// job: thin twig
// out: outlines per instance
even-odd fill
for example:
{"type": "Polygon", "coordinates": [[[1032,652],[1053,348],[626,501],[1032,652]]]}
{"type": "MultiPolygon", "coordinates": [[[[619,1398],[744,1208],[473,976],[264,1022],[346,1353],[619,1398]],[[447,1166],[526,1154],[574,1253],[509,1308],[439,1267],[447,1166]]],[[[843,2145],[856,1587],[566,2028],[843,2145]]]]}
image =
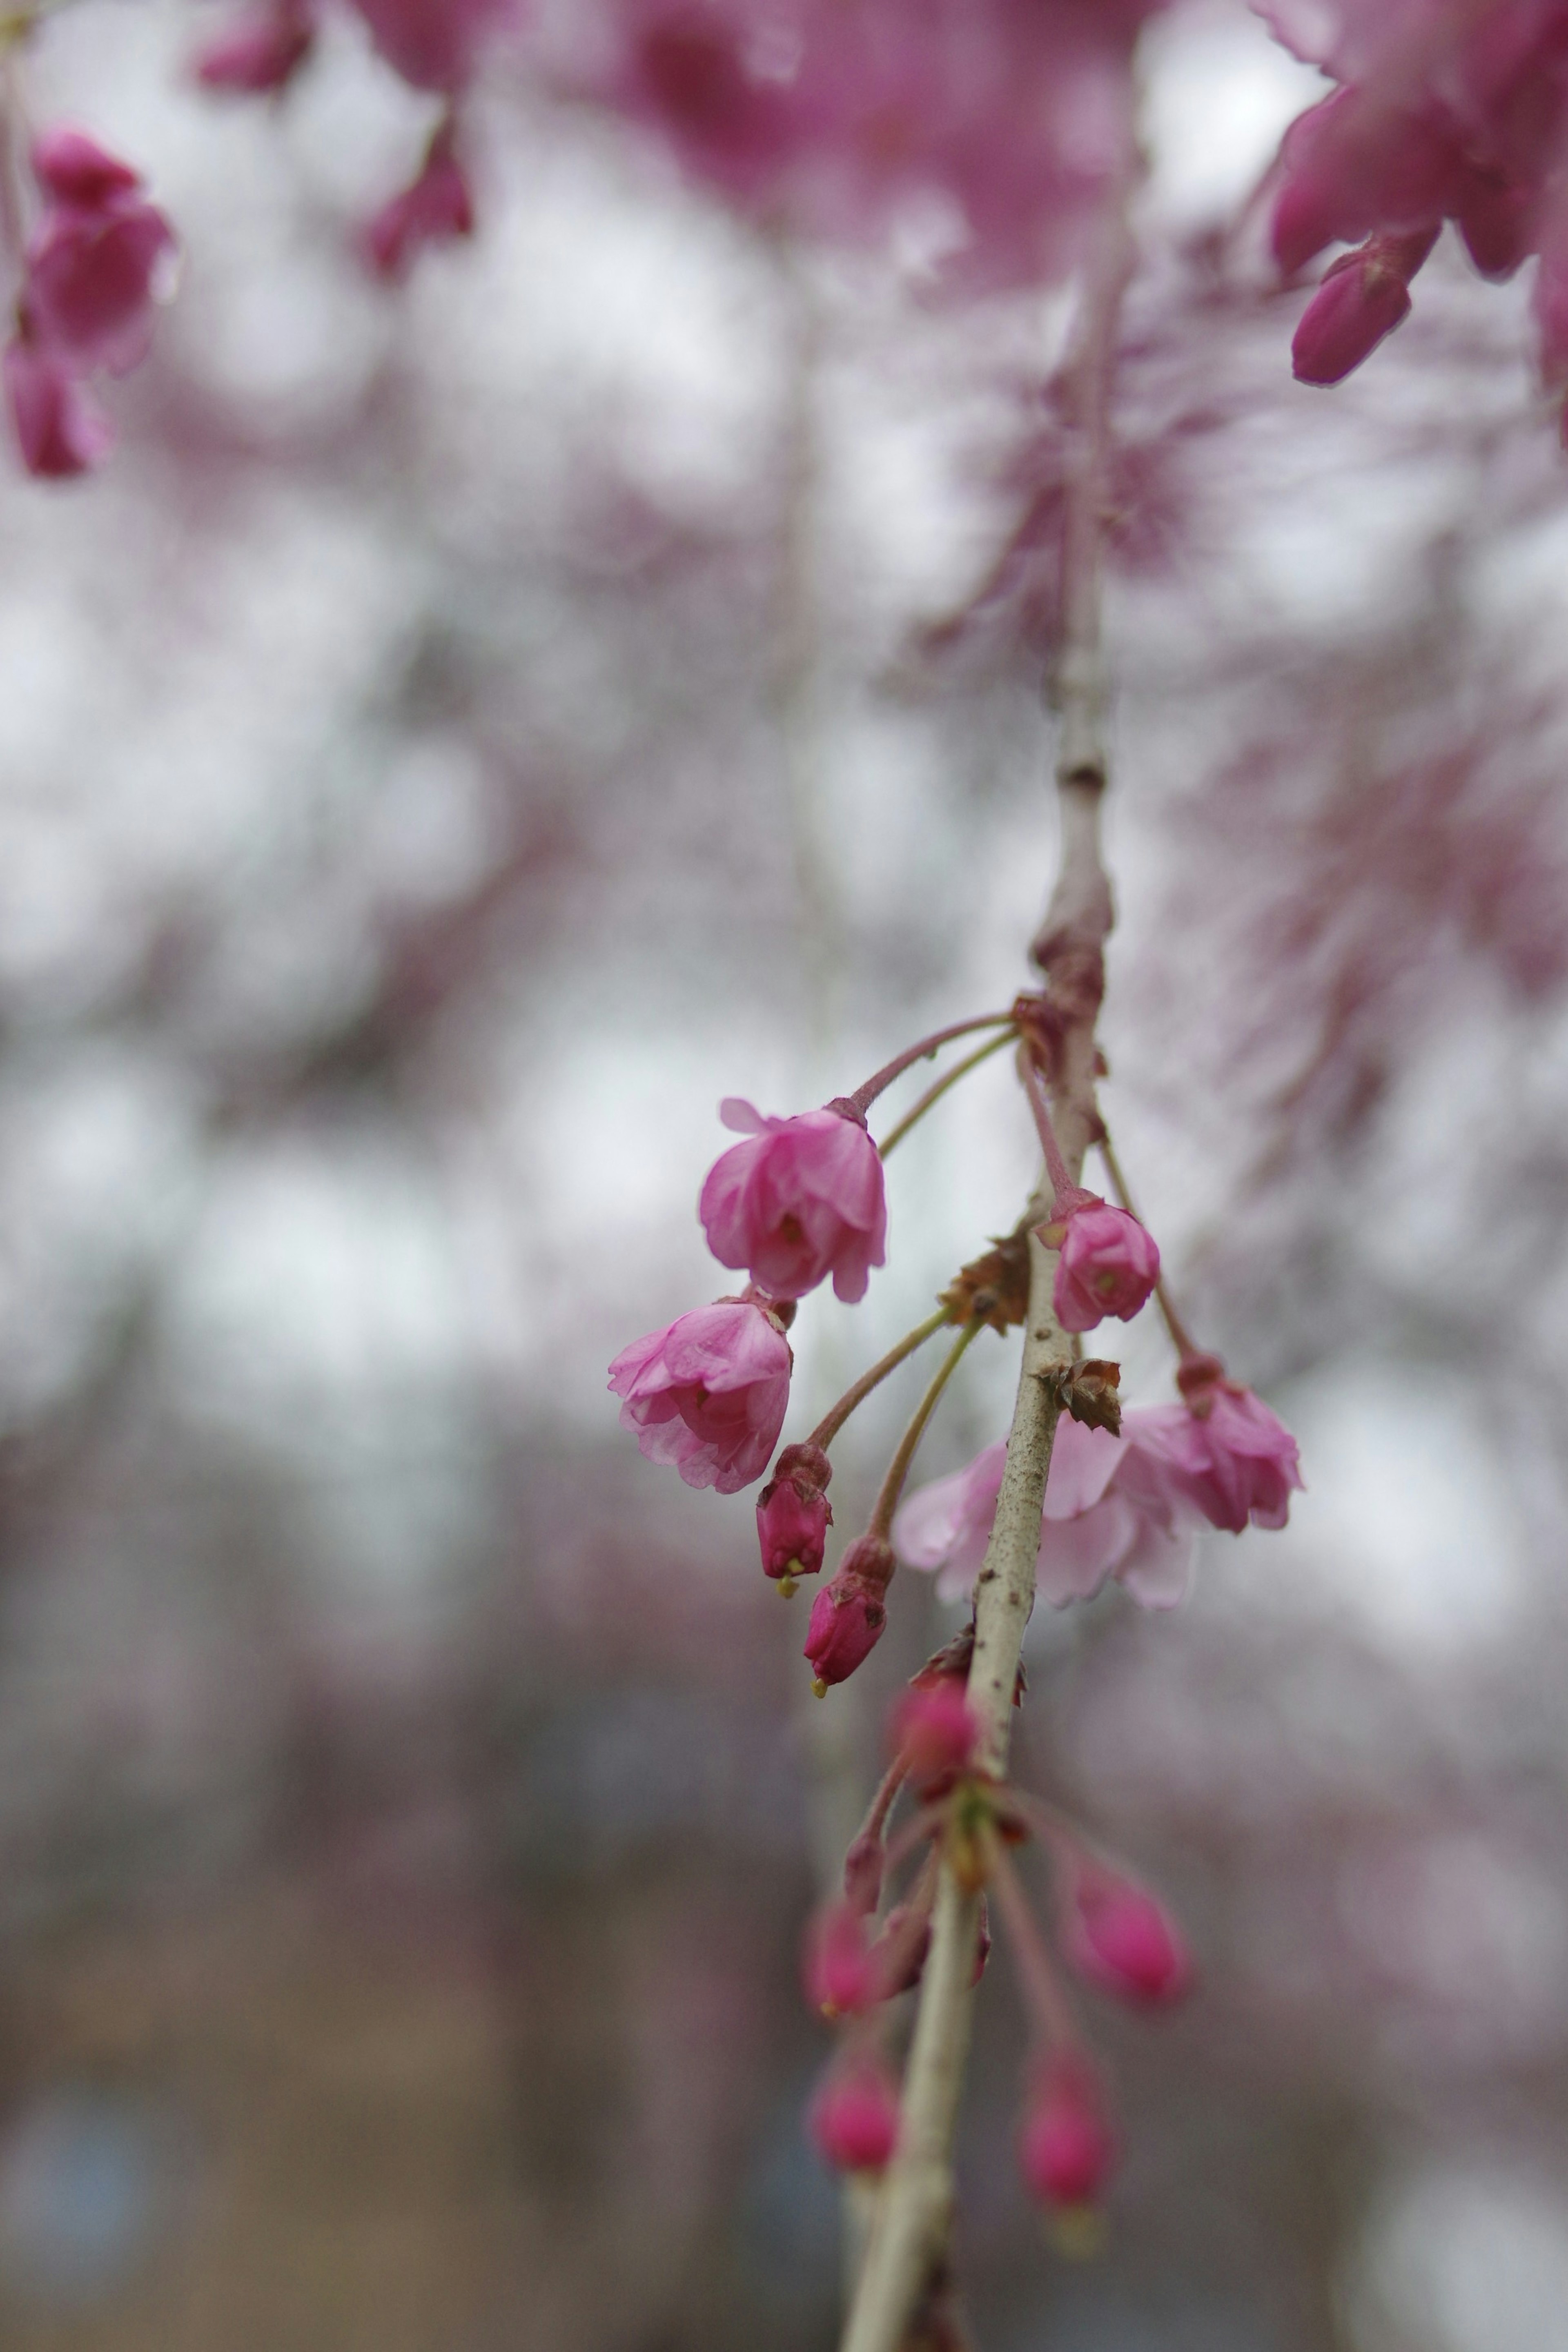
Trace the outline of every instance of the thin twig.
{"type": "Polygon", "coordinates": [[[1013,1031],[1005,1030],[960,1061],[921,1097],[910,1109],[890,1130],[879,1148],[883,1161],[897,1144],[953,1085],[973,1068],[1013,1041],[1013,1031]]]}

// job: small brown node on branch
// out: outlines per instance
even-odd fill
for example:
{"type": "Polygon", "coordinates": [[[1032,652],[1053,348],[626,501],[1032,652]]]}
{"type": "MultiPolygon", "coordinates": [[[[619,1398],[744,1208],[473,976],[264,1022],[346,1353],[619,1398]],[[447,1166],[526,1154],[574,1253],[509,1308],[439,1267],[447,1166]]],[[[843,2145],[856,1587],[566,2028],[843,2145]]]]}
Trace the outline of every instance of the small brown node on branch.
{"type": "Polygon", "coordinates": [[[966,1265],[939,1297],[955,1323],[983,1322],[1000,1332],[1025,1321],[1027,1310],[1029,1262],[1026,1230],[1021,1229],[999,1240],[984,1255],[966,1265]]]}
{"type": "Polygon", "coordinates": [[[1060,1408],[1085,1426],[1104,1428],[1115,1435],[1121,1434],[1120,1364],[1104,1360],[1081,1360],[1063,1369],[1043,1371],[1037,1376],[1052,1389],[1060,1408]]]}

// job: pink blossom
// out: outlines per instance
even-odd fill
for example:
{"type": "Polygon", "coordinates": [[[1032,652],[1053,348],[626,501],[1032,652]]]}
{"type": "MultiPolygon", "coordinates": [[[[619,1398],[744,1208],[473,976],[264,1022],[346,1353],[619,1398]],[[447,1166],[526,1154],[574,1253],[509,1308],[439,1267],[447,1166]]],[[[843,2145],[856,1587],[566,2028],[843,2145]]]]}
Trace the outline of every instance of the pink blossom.
{"type": "Polygon", "coordinates": [[[1068,1212],[1062,1224],[1053,1297],[1058,1318],[1064,1329],[1077,1334],[1093,1328],[1107,1315],[1125,1321],[1136,1315],[1152,1293],[1160,1271],[1159,1250],[1146,1229],[1127,1212],[1089,1195],[1068,1212]]]}
{"type": "Polygon", "coordinates": [[[443,123],[431,141],[418,175],[374,215],[363,231],[364,250],[377,274],[392,279],[404,277],[422,247],[471,236],[475,224],[469,184],[455,151],[453,127],[443,123]]]}
{"type": "Polygon", "coordinates": [[[778,1457],[773,1475],[759,1496],[757,1506],[758,1533],[764,1575],[778,1579],[816,1574],[822,1569],[827,1528],[833,1523],[833,1512],[824,1491],[831,1477],[831,1465],[826,1452],[812,1444],[787,1446],[778,1457]]]}
{"type": "MultiPolygon", "coordinates": [[[[1090,1597],[1110,1576],[1121,1582],[1144,1607],[1162,1608],[1177,1604],[1187,1591],[1199,1515],[1187,1478],[1169,1464],[1157,1417],[1185,1407],[1124,1409],[1121,1436],[1079,1423],[1065,1414],[1058,1422],[1045,1499],[1037,1574],[1038,1593],[1055,1606],[1090,1597]]],[[[1005,1456],[1005,1442],[998,1441],[956,1474],[917,1489],[907,1497],[893,1522],[893,1539],[900,1559],[911,1567],[942,1572],[937,1591],[946,1599],[971,1591],[989,1539],[1005,1456]]]]}
{"type": "Polygon", "coordinates": [[[863,1916],[847,1901],[832,1903],[816,1916],[807,1931],[804,1967],[806,1993],[812,2007],[829,2017],[859,2014],[879,2000],[879,1968],[868,1943],[863,1916]]]}
{"type": "Polygon", "coordinates": [[[192,64],[196,80],[206,89],[249,94],[271,93],[284,89],[300,68],[314,44],[316,26],[312,0],[263,0],[237,17],[198,51],[192,64]]]}
{"type": "Polygon", "coordinates": [[[1299,323],[1292,344],[1293,372],[1300,382],[1324,386],[1338,383],[1362,363],[1377,345],[1410,313],[1409,281],[1431,251],[1438,232],[1435,226],[1407,236],[1374,236],[1354,253],[1333,262],[1299,323]]]}
{"type": "Polygon", "coordinates": [[[949,1679],[930,1689],[912,1690],[900,1699],[892,1717],[892,1743],[895,1755],[902,1759],[913,1785],[923,1794],[933,1793],[964,1770],[973,1756],[978,1726],[962,1685],[949,1679]]]}
{"type": "Polygon", "coordinates": [[[1274,1530],[1287,1524],[1290,1492],[1302,1489],[1298,1444],[1275,1413],[1250,1391],[1217,1377],[1194,1378],[1190,1371],[1183,1376],[1190,1404],[1144,1409],[1142,1442],[1146,1457],[1163,1465],[1158,1475],[1186,1497],[1213,1527],[1239,1534],[1249,1524],[1274,1530]]]}
{"type": "Polygon", "coordinates": [[[1069,2054],[1052,2063],[1041,2074],[1022,2125],[1019,2140],[1020,2166],[1031,2193],[1050,2206],[1077,2207],[1098,2203],[1114,2168],[1116,2148],[1093,2074],[1084,2060],[1069,2054]]]}
{"type": "Polygon", "coordinates": [[[162,213],[136,194],[139,176],[79,132],[59,128],[41,137],[34,148],[33,169],[52,199],[27,242],[22,308],[32,338],[81,373],[100,367],[125,374],[144,357],[153,335],[154,280],[175,249],[173,231],[162,213]]]}
{"type": "Polygon", "coordinates": [[[1068,1957],[1085,1978],[1136,2006],[1161,2006],[1179,1999],[1190,1983],[1190,1963],[1181,1937],[1162,1906],[1142,1889],[1096,1868],[1080,1871],[1074,1887],[1067,1943],[1068,1957]]]}
{"type": "Polygon", "coordinates": [[[837,2169],[851,2171],[881,2170],[891,2158],[898,2138],[899,2104],[897,2084],[880,2060],[864,2051],[835,2065],[815,2094],[808,2114],[808,2128],[818,2152],[837,2169]]]}
{"type": "Polygon", "coordinates": [[[380,53],[404,79],[417,89],[454,94],[471,79],[479,53],[486,38],[511,14],[511,0],[353,0],[380,53]]]}
{"type": "Polygon", "coordinates": [[[846,1552],[832,1580],[817,1593],[812,1610],[804,1654],[812,1665],[818,1694],[845,1680],[858,1668],[880,1638],[886,1623],[885,1592],[896,1563],[891,1547],[879,1537],[867,1535],[846,1552]]]}
{"type": "Polygon", "coordinates": [[[837,1297],[858,1302],[867,1291],[869,1267],[884,1264],[887,1219],[881,1160],[862,1121],[829,1107],[787,1118],[765,1118],[746,1102],[730,1097],[720,1108],[724,1125],[751,1138],[724,1153],[710,1171],[702,1187],[698,1212],[715,1256],[726,1266],[748,1269],[753,1281],[775,1297],[799,1298],[831,1274],[837,1297]]]}
{"type": "Polygon", "coordinates": [[[637,1433],[639,1448],[649,1461],[672,1464],[688,1485],[733,1493],[762,1475],[773,1452],[787,1405],[793,1356],[780,1321],[754,1301],[726,1299],[686,1314],[664,1329],[647,1335],[621,1352],[610,1368],[609,1388],[624,1399],[620,1423],[637,1433]]]}
{"type": "Polygon", "coordinates": [[[103,462],[113,445],[114,434],[110,421],[97,408],[71,372],[57,358],[21,336],[7,346],[3,358],[5,391],[19,450],[27,471],[43,478],[66,478],[91,470],[103,462]]]}

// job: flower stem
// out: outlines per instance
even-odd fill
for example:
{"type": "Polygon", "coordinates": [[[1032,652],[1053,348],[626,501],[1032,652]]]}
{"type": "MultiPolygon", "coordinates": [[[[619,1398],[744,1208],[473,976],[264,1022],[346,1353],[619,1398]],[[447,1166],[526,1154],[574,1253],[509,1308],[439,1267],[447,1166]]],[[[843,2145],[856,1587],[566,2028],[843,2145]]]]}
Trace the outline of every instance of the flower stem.
{"type": "Polygon", "coordinates": [[[915,1452],[942,1391],[967,1349],[983,1327],[979,1318],[967,1323],[939,1368],[899,1443],[881,1484],[870,1518],[868,1533],[886,1538],[915,1452]]]}
{"type": "Polygon", "coordinates": [[[983,1028],[996,1027],[1014,1028],[1014,1013],[1010,1012],[973,1018],[948,1026],[918,1042],[885,1066],[845,1100],[863,1116],[884,1089],[917,1060],[931,1057],[944,1043],[983,1028]]]}
{"type": "Polygon", "coordinates": [[[1042,2028],[1046,2041],[1060,2048],[1072,2048],[1079,2040],[1071,2012],[1059,1985],[1037,1923],[1029,1906],[1016,1867],[1002,1843],[993,1835],[989,1842],[990,1885],[1008,1932],[1008,1944],[1027,2000],[1042,2028]]]}
{"type": "Polygon", "coordinates": [[[874,1389],[944,1324],[952,1320],[949,1310],[944,1307],[904,1336],[884,1357],[872,1366],[841,1396],[817,1425],[806,1442],[826,1450],[852,1412],[874,1389]]]}
{"type": "MultiPolygon", "coordinates": [[[[1168,1333],[1179,1357],[1184,1362],[1201,1354],[1176,1310],[1162,1275],[1155,1280],[1154,1296],[1168,1333]]],[[[1119,1204],[1131,1214],[1136,1215],[1124,1176],[1108,1134],[1102,1125],[1096,1143],[1119,1204]]]]}
{"type": "Polygon", "coordinates": [[[1063,1158],[1050,1114],[1044,1087],[1026,1043],[1019,1047],[1018,1061],[1019,1072],[1038,1133],[1056,1204],[1079,1190],[1063,1158]]]}
{"type": "Polygon", "coordinates": [[[1013,1032],[1004,1031],[967,1055],[931,1087],[892,1129],[879,1148],[884,1161],[890,1151],[946,1091],[971,1070],[1010,1043],[1013,1032]]]}

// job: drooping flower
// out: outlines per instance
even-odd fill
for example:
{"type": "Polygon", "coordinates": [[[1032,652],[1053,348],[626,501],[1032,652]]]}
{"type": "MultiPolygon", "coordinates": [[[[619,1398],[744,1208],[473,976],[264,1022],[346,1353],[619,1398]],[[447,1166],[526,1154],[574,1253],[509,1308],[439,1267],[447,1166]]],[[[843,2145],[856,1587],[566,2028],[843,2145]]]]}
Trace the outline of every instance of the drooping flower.
{"type": "Polygon", "coordinates": [[[834,1518],[825,1490],[831,1477],[831,1463],[821,1447],[807,1444],[784,1447],[757,1502],[758,1532],[763,1571],[769,1578],[781,1579],[816,1574],[822,1569],[826,1532],[834,1518]]]}
{"type": "Polygon", "coordinates": [[[1054,1286],[1054,1308],[1063,1329],[1076,1334],[1091,1328],[1107,1316],[1129,1321],[1150,1297],[1160,1272],[1159,1248],[1146,1228],[1128,1212],[1089,1195],[1060,1219],[1059,1254],[1054,1286]]]}
{"type": "Polygon", "coordinates": [[[1163,2006],[1179,1999],[1190,1983],[1191,1969],[1185,1948],[1171,1919],[1153,1897],[1130,1882],[1098,1869],[1080,1869],[1072,1888],[1066,1947],[1068,1958],[1084,1977],[1123,2000],[1142,2007],[1163,2006]]]}
{"type": "Polygon", "coordinates": [[[747,1103],[730,1097],[720,1108],[724,1125],[750,1138],[724,1153],[710,1171],[700,1197],[699,1214],[714,1255],[723,1265],[748,1270],[753,1281],[775,1297],[799,1298],[831,1274],[837,1297],[851,1303],[864,1297],[870,1268],[884,1262],[887,1217],[881,1160],[862,1120],[828,1107],[786,1118],[765,1118],[747,1103]]]}
{"type": "Polygon", "coordinates": [[[897,1562],[890,1544],[876,1535],[867,1535],[846,1552],[831,1581],[818,1592],[813,1605],[804,1654],[812,1666],[819,1696],[827,1687],[847,1679],[863,1663],[880,1638],[886,1623],[885,1593],[897,1562]]]}
{"type": "Polygon", "coordinates": [[[102,368],[116,375],[127,373],[143,359],[152,339],[155,284],[176,249],[174,233],[164,215],[140,194],[141,176],[80,132],[62,126],[39,136],[31,156],[35,175],[51,200],[27,241],[20,310],[31,340],[79,373],[102,368]]]}
{"type": "Polygon", "coordinates": [[[899,2119],[898,2088],[894,2079],[879,2059],[862,2050],[835,2063],[815,2095],[808,2114],[809,2132],[819,2153],[837,2169],[850,2171],[881,2170],[889,2162],[897,2144],[899,2119]]]}
{"type": "Polygon", "coordinates": [[[317,29],[312,0],[259,0],[209,40],[196,54],[192,63],[195,79],[205,88],[215,90],[258,95],[279,91],[294,78],[313,47],[317,29]]]}
{"type": "Polygon", "coordinates": [[[375,47],[398,75],[415,88],[451,95],[460,91],[471,79],[482,45],[511,13],[513,0],[353,0],[369,29],[375,47]]]}
{"type": "Polygon", "coordinates": [[[1410,310],[1409,282],[1433,248],[1438,232],[1435,226],[1405,236],[1374,236],[1355,251],[1332,264],[1300,321],[1292,344],[1293,372],[1300,382],[1326,387],[1342,381],[1405,319],[1410,310]]]}
{"type": "Polygon", "coordinates": [[[1092,2069],[1078,2053],[1068,2053],[1050,2063],[1040,2074],[1019,2134],[1019,2159],[1026,2182],[1033,2195],[1052,2207],[1090,2207],[1100,2201],[1115,2165],[1116,2148],[1092,2069]]]}
{"type": "MultiPolygon", "coordinates": [[[[1039,1595],[1057,1606],[1092,1596],[1109,1576],[1119,1580],[1144,1607],[1173,1607],[1185,1596],[1200,1515],[1184,1478],[1176,1475],[1161,1446],[1147,1444],[1152,1417],[1186,1408],[1125,1408],[1120,1437],[1063,1416],[1058,1422],[1045,1498],[1037,1573],[1039,1595]]],[[[893,1519],[892,1537],[899,1558],[910,1567],[941,1571],[938,1590],[943,1598],[959,1598],[971,1591],[988,1542],[1005,1459],[1005,1441],[998,1441],[955,1474],[914,1490],[893,1519]]]]}
{"type": "Polygon", "coordinates": [[[633,1342],[610,1366],[609,1387],[623,1399],[621,1424],[636,1433],[640,1450],[648,1460],[674,1465],[686,1484],[733,1493],[763,1475],[771,1458],[786,1411],[793,1357],[780,1320],[752,1299],[724,1299],[679,1318],[672,1325],[633,1342]]]}
{"type": "Polygon", "coordinates": [[[20,335],[5,348],[3,365],[6,396],[20,454],[27,471],[42,478],[68,478],[95,469],[110,453],[115,440],[113,425],[60,360],[20,335]]]}
{"type": "Polygon", "coordinates": [[[389,200],[371,219],[363,232],[364,249],[374,269],[382,276],[393,279],[405,276],[420,250],[426,245],[448,242],[472,235],[475,218],[470,186],[456,152],[454,125],[448,120],[440,125],[430,141],[421,169],[412,183],[389,200]]]}
{"type": "Polygon", "coordinates": [[[1239,1534],[1249,1524],[1274,1530],[1287,1524],[1290,1493],[1303,1489],[1298,1444],[1275,1413],[1247,1388],[1226,1380],[1215,1358],[1199,1359],[1177,1376],[1188,1402],[1183,1406],[1146,1408],[1143,1442],[1146,1454],[1162,1459],[1166,1478],[1189,1499],[1213,1527],[1239,1534]]]}

